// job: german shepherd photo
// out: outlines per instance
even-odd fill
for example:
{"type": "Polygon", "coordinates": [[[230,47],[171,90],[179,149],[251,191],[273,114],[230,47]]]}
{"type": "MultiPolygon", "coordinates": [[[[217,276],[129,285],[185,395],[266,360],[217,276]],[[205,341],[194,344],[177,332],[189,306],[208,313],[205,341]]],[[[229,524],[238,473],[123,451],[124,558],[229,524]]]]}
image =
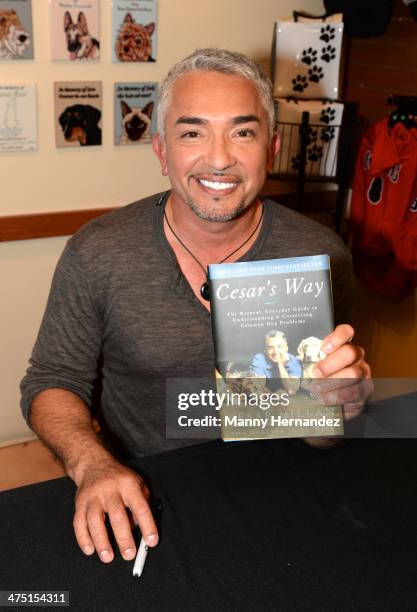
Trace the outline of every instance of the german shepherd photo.
{"type": "Polygon", "coordinates": [[[70,12],[66,11],[64,15],[64,30],[66,38],[66,43],[70,61],[79,60],[94,60],[100,57],[100,42],[90,34],[86,17],[84,12],[79,12],[77,22],[73,21],[70,12]]]}

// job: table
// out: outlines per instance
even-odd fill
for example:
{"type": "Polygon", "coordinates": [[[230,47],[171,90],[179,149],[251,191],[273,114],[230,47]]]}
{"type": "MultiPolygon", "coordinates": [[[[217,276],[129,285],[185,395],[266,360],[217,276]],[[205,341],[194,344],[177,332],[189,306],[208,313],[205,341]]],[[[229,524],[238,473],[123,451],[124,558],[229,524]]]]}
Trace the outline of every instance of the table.
{"type": "Polygon", "coordinates": [[[72,529],[75,486],[67,477],[3,492],[0,496],[0,588],[11,590],[70,590],[70,608],[77,611],[248,610],[321,611],[384,610],[415,610],[417,606],[416,506],[417,502],[417,441],[405,439],[354,440],[343,447],[323,450],[313,449],[300,440],[273,440],[227,443],[214,441],[143,459],[137,467],[150,479],[155,491],[163,500],[162,535],[160,545],[150,552],[141,579],[132,577],[133,562],[125,562],[118,553],[112,564],[104,565],[96,555],[87,558],[79,551],[72,529]]]}

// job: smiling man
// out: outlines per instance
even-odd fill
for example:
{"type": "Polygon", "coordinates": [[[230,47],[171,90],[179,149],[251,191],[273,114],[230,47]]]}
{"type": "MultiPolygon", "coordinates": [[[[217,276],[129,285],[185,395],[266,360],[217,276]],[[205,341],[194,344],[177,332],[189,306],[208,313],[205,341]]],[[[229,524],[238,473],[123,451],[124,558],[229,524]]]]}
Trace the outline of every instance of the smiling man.
{"type": "Polygon", "coordinates": [[[96,551],[104,563],[115,557],[104,522],[107,513],[123,558],[132,559],[135,554],[129,512],[149,545],[156,546],[159,537],[147,501],[149,494],[142,478],[123,464],[128,460],[190,444],[190,440],[165,439],[165,382],[167,378],[211,378],[214,373],[214,356],[206,278],[207,264],[225,261],[255,260],[327,253],[331,256],[336,323],[342,323],[324,341],[325,358],[317,366],[317,376],[330,381],[347,377],[356,383],[344,390],[344,403],[361,404],[356,382],[370,375],[362,350],[350,343],[354,330],[346,323],[351,303],[352,272],[349,252],[337,236],[327,228],[258,195],[279,146],[271,84],[259,66],[241,54],[215,49],[199,50],[174,66],[161,86],[158,113],[158,134],[152,143],[163,173],[170,178],[171,191],[154,195],[90,222],[70,239],[58,263],[42,325],[32,355],[30,368],[22,383],[22,410],[29,424],[59,457],[77,486],[74,528],[78,543],[86,555],[96,551]],[[99,373],[102,385],[96,416],[102,431],[97,435],[92,422],[93,390],[99,373]]]}
{"type": "Polygon", "coordinates": [[[164,173],[169,175],[172,186],[172,206],[178,206],[179,201],[188,205],[202,220],[220,222],[238,218],[244,210],[255,202],[265,180],[265,173],[276,152],[278,138],[272,138],[267,113],[252,82],[235,75],[200,71],[187,74],[178,79],[172,87],[172,100],[165,118],[164,135],[155,138],[155,150],[161,162],[164,173]]]}

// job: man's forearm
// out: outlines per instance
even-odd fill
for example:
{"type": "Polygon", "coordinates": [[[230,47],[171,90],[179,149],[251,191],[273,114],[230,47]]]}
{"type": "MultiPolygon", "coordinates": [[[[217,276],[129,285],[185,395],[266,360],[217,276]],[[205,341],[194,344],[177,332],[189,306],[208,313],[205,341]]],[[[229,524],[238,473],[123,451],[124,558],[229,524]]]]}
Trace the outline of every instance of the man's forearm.
{"type": "Polygon", "coordinates": [[[89,409],[79,396],[64,389],[48,389],[38,394],[32,402],[30,417],[32,428],[51,450],[61,459],[68,475],[78,486],[82,478],[85,468],[88,464],[100,462],[111,457],[110,453],[105,449],[94,430],[92,418],[89,409]]]}

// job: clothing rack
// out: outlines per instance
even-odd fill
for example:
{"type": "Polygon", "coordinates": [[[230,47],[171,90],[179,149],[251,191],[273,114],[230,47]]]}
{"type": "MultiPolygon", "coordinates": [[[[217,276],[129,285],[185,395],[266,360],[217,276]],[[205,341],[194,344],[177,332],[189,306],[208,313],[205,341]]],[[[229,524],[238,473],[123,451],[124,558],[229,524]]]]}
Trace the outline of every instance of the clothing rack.
{"type": "MultiPolygon", "coordinates": [[[[338,146],[335,161],[336,168],[332,176],[326,176],[319,171],[313,174],[306,172],[307,160],[307,152],[311,130],[315,128],[323,129],[322,125],[318,126],[310,124],[310,114],[306,111],[302,113],[301,124],[292,124],[278,123],[278,128],[283,135],[285,130],[297,130],[299,135],[298,140],[298,148],[299,160],[297,172],[289,173],[290,159],[279,157],[278,171],[270,173],[268,177],[275,180],[295,182],[296,186],[295,208],[301,213],[314,212],[305,207],[304,200],[306,183],[335,183],[337,187],[336,203],[333,211],[331,224],[338,234],[342,233],[343,212],[351,179],[353,175],[356,126],[358,105],[354,103],[345,103],[342,122],[340,126],[334,126],[338,133],[338,146]]],[[[321,164],[318,169],[323,168],[321,164]]]]}

